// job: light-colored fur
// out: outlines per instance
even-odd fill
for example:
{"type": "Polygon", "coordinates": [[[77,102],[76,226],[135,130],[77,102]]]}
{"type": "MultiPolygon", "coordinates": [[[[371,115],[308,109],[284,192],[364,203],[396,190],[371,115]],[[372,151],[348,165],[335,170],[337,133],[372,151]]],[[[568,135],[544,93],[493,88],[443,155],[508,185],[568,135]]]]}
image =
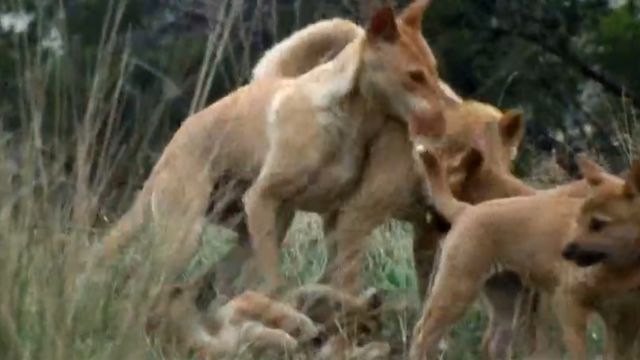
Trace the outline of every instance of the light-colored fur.
{"type": "Polygon", "coordinates": [[[355,39],[364,35],[365,30],[351,21],[339,18],[319,21],[297,31],[267,51],[255,66],[252,72],[254,81],[269,78],[295,78],[332,59],[345,47],[355,39]],[[331,36],[327,36],[330,32],[331,36]]]}
{"type": "MultiPolygon", "coordinates": [[[[582,266],[596,266],[601,263],[614,268],[623,273],[632,272],[640,268],[639,256],[640,247],[640,161],[636,160],[632,165],[624,185],[607,182],[607,178],[601,169],[593,169],[589,180],[596,188],[591,199],[585,203],[578,219],[578,235],[563,249],[563,257],[582,266]]],[[[634,291],[622,296],[611,296],[604,294],[595,300],[594,304],[605,320],[607,335],[606,359],[640,359],[640,312],[640,287],[634,291]]]]}
{"type": "Polygon", "coordinates": [[[186,354],[194,351],[200,359],[226,359],[244,351],[268,351],[303,352],[312,353],[312,358],[325,359],[354,359],[363,360],[383,359],[388,355],[389,345],[379,342],[369,342],[363,347],[354,345],[366,339],[365,335],[377,335],[380,328],[380,316],[378,308],[381,304],[377,294],[371,291],[356,297],[324,285],[307,285],[293,291],[286,302],[278,301],[259,293],[247,291],[235,297],[221,306],[211,305],[212,296],[202,299],[202,288],[209,284],[202,284],[204,277],[196,281],[177,285],[165,285],[151,308],[147,324],[147,333],[162,346],[165,354],[186,354]],[[349,332],[350,327],[359,333],[349,332]]]}
{"type": "Polygon", "coordinates": [[[563,190],[558,193],[550,191],[533,196],[494,200],[471,206],[452,197],[442,167],[436,156],[427,151],[422,154],[432,193],[439,211],[453,223],[453,227],[444,240],[441,260],[430,297],[426,302],[422,316],[414,331],[410,358],[423,360],[432,356],[439,339],[462,314],[478,293],[493,264],[498,263],[519,274],[523,281],[550,296],[553,307],[560,320],[565,346],[573,359],[586,359],[586,326],[590,313],[598,310],[591,301],[600,298],[613,298],[620,292],[624,293],[640,282],[640,271],[629,271],[623,272],[606,265],[582,269],[563,259],[562,252],[565,245],[581,233],[580,219],[584,206],[600,196],[611,196],[613,188],[620,192],[624,185],[624,181],[605,172],[584,157],[580,159],[581,171],[594,192],[588,198],[572,196],[563,190]],[[596,175],[601,181],[595,185],[591,180],[596,175]]]}
{"type": "Polygon", "coordinates": [[[222,359],[244,351],[264,351],[269,350],[291,352],[298,350],[300,344],[308,341],[318,336],[319,330],[312,320],[289,305],[279,302],[259,293],[247,291],[239,295],[213,311],[198,308],[196,304],[202,284],[192,283],[164,286],[151,309],[147,324],[147,331],[155,340],[160,342],[164,352],[184,355],[194,351],[201,359],[222,359]]]}
{"type": "Polygon", "coordinates": [[[368,143],[379,133],[388,117],[411,124],[415,134],[437,140],[444,135],[445,127],[441,106],[443,94],[438,82],[435,60],[424,40],[416,48],[414,39],[422,39],[420,34],[402,21],[396,21],[391,8],[383,8],[373,17],[367,32],[354,39],[331,60],[294,79],[261,79],[241,88],[186,120],[169,143],[128,213],[116,224],[105,240],[105,252],[110,258],[129,241],[133,232],[143,224],[146,215],[157,224],[167,225],[160,243],[166,248],[168,276],[174,276],[183,270],[196,249],[205,212],[213,197],[214,213],[227,214],[226,204],[238,209],[239,197],[243,197],[248,226],[241,219],[233,226],[247,242],[249,231],[257,254],[258,266],[271,288],[277,288],[280,282],[278,267],[278,245],[292,218],[294,209],[326,213],[338,208],[359,181],[368,143]],[[217,188],[223,189],[223,195],[210,193],[217,188]]]}

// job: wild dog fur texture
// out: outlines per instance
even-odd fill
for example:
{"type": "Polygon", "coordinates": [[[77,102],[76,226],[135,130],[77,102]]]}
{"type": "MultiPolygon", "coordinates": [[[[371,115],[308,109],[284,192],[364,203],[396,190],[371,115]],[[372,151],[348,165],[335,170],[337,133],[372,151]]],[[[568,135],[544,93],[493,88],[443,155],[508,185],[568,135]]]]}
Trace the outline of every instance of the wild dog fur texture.
{"type": "Polygon", "coordinates": [[[382,299],[376,291],[365,292],[362,296],[356,297],[324,285],[307,285],[295,290],[287,296],[288,301],[278,301],[259,293],[247,291],[222,304],[206,304],[212,300],[211,294],[203,298],[201,291],[204,285],[196,282],[164,286],[152,307],[147,324],[147,333],[155,340],[160,342],[165,354],[183,354],[194,353],[201,359],[219,359],[228,358],[247,351],[259,354],[266,352],[295,353],[307,353],[311,359],[346,359],[363,360],[386,359],[389,354],[389,344],[372,340],[363,334],[372,335],[380,326],[380,309],[382,299]],[[352,333],[349,329],[358,330],[352,333]]]}
{"type": "Polygon", "coordinates": [[[435,59],[411,20],[415,12],[425,10],[411,5],[412,12],[401,14],[396,22],[391,8],[384,8],[374,15],[366,32],[352,40],[331,60],[294,79],[272,78],[253,81],[186,120],[166,147],[131,208],[115,226],[104,241],[106,257],[111,258],[128,242],[134,232],[148,219],[157,224],[166,225],[165,234],[157,241],[167,254],[166,269],[170,278],[182,272],[198,247],[198,237],[207,211],[235,220],[231,227],[239,233],[245,249],[237,252],[239,257],[246,257],[249,232],[252,246],[258,251],[257,263],[270,288],[277,288],[280,282],[278,271],[278,246],[296,209],[324,213],[337,209],[353,191],[361,176],[368,145],[381,130],[387,115],[412,126],[422,137],[440,139],[445,130],[441,99],[444,95],[439,87],[435,59]],[[212,200],[212,190],[223,188],[223,195],[212,200]],[[420,48],[413,45],[416,39],[422,41],[420,48]],[[247,216],[232,216],[242,212],[243,208],[247,216]]]}
{"type": "MultiPolygon", "coordinates": [[[[518,274],[529,285],[549,295],[562,329],[565,346],[572,359],[586,359],[586,328],[589,315],[599,309],[591,302],[600,297],[609,298],[626,293],[639,283],[640,270],[623,271],[605,264],[589,269],[580,268],[562,258],[563,248],[581,233],[581,217],[587,205],[602,196],[619,195],[625,187],[625,181],[607,173],[585,157],[580,158],[581,171],[592,191],[586,198],[548,192],[533,196],[494,200],[475,205],[463,203],[453,197],[444,177],[444,171],[436,156],[427,151],[422,154],[436,208],[454,225],[444,240],[441,260],[430,297],[426,302],[421,319],[415,328],[410,358],[424,360],[433,356],[439,339],[461,315],[480,290],[485,276],[496,262],[518,274]]],[[[620,347],[609,344],[607,349],[620,347]]],[[[613,332],[618,336],[625,336],[617,332],[613,332]]]]}

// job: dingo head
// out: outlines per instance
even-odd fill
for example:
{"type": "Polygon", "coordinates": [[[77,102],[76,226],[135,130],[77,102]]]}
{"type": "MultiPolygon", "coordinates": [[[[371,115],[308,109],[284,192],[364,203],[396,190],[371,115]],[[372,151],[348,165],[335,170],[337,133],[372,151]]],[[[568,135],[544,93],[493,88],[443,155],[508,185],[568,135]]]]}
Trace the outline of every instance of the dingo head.
{"type": "Polygon", "coordinates": [[[484,132],[472,149],[467,151],[458,163],[453,165],[448,165],[449,182],[453,193],[457,198],[473,204],[488,200],[513,196],[530,194],[534,191],[511,173],[511,162],[514,154],[523,137],[524,131],[524,120],[523,115],[520,111],[510,110],[502,114],[498,121],[487,122],[484,126],[484,132]]]}
{"type": "Polygon", "coordinates": [[[610,174],[583,155],[579,155],[578,162],[581,173],[591,188],[591,193],[582,207],[577,221],[578,227],[577,236],[563,250],[563,257],[574,262],[580,266],[589,266],[600,262],[615,267],[625,267],[638,264],[640,253],[640,160],[634,161],[625,180],[610,174]]]}
{"type": "Polygon", "coordinates": [[[367,28],[362,55],[360,87],[364,94],[387,109],[388,115],[400,118],[410,124],[412,136],[422,136],[431,139],[438,139],[445,135],[446,126],[442,113],[444,103],[452,100],[440,85],[436,60],[421,32],[422,16],[431,1],[417,0],[410,5],[395,19],[393,10],[387,6],[374,14],[367,28]]]}
{"type": "Polygon", "coordinates": [[[158,336],[162,338],[178,338],[182,336],[186,333],[185,329],[197,324],[204,314],[212,301],[216,298],[217,294],[213,286],[213,280],[215,275],[212,271],[193,281],[185,283],[164,285],[152,303],[146,323],[146,332],[151,335],[158,336]]]}

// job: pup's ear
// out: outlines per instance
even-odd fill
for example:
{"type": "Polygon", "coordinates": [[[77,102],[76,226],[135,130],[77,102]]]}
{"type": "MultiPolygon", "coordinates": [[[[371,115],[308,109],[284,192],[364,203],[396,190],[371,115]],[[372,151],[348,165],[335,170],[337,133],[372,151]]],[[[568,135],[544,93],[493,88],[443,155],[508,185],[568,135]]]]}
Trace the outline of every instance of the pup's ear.
{"type": "Polygon", "coordinates": [[[640,195],[640,159],[635,159],[632,164],[626,179],[624,188],[625,192],[628,196],[633,197],[640,195]]]}
{"type": "Polygon", "coordinates": [[[378,289],[374,288],[369,288],[363,295],[367,305],[367,308],[372,311],[380,309],[382,306],[384,301],[382,293],[378,289]]]}
{"type": "Polygon", "coordinates": [[[525,128],[523,111],[511,109],[513,110],[507,110],[499,121],[500,131],[499,131],[502,142],[505,146],[515,149],[519,146],[524,135],[525,128]]]}
{"type": "Polygon", "coordinates": [[[404,9],[399,17],[402,22],[408,26],[417,30],[421,30],[421,27],[424,13],[429,6],[432,0],[415,0],[408,6],[404,9]]]}
{"type": "Polygon", "coordinates": [[[419,155],[422,161],[426,171],[429,173],[436,173],[439,169],[440,163],[438,159],[434,153],[426,146],[418,145],[414,148],[419,155]]]}
{"type": "Polygon", "coordinates": [[[579,153],[577,157],[576,161],[580,170],[581,174],[586,181],[592,186],[596,186],[600,185],[603,181],[605,176],[605,170],[596,163],[590,159],[585,153],[579,153]]]}
{"type": "Polygon", "coordinates": [[[481,169],[483,165],[485,160],[482,152],[476,149],[472,148],[465,154],[461,160],[459,166],[458,164],[458,168],[462,171],[468,176],[472,175],[476,173],[481,169]]]}
{"type": "Polygon", "coordinates": [[[389,42],[394,42],[399,36],[398,30],[394,15],[393,9],[389,6],[385,6],[376,12],[370,20],[367,31],[367,38],[373,41],[377,41],[379,40],[389,42]]]}

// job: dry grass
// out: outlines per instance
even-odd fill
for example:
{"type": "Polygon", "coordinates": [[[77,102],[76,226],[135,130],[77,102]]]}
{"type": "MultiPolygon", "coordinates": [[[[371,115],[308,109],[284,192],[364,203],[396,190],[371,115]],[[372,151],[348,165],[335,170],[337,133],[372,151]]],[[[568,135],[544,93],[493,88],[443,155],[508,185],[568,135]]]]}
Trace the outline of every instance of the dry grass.
{"type": "MultiPolygon", "coordinates": [[[[149,245],[158,234],[151,231],[138,239],[135,246],[116,264],[105,271],[95,266],[94,252],[102,232],[93,227],[94,219],[104,209],[122,209],[121,204],[108,191],[114,167],[125,158],[137,163],[139,148],[123,146],[117,128],[122,106],[122,83],[130,62],[128,50],[116,50],[115,30],[121,25],[122,7],[113,2],[105,21],[101,50],[87,78],[76,79],[73,60],[64,56],[53,61],[30,46],[26,38],[15,36],[16,45],[22,50],[22,64],[17,74],[23,86],[20,90],[21,128],[10,133],[0,131],[0,351],[3,359],[162,359],[156,348],[144,337],[143,326],[146,310],[163,279],[154,263],[154,254],[149,252],[149,245]],[[127,270],[132,263],[137,264],[136,277],[127,280],[127,270]],[[57,124],[56,131],[45,135],[43,128],[45,123],[57,124]],[[66,172],[64,163],[74,158],[74,172],[66,172]],[[55,96],[47,102],[43,95],[53,89],[55,96]],[[66,78],[74,79],[86,85],[80,86],[66,78]]],[[[403,224],[393,223],[378,230],[373,236],[366,264],[366,283],[386,290],[392,310],[386,316],[386,324],[382,337],[390,341],[398,358],[403,358],[419,307],[411,255],[410,232],[403,224]]],[[[327,263],[318,217],[300,213],[287,237],[282,267],[290,286],[316,281],[327,263]]],[[[456,327],[448,344],[447,359],[479,359],[478,349],[486,318],[477,306],[456,327]]],[[[233,242],[233,234],[210,225],[204,233],[202,250],[186,272],[185,277],[200,273],[222,256],[233,242]]],[[[217,49],[227,40],[229,28],[222,26],[214,32],[207,48],[191,108],[193,112],[203,106],[216,68],[217,49]]],[[[148,123],[133,130],[144,147],[170,97],[144,102],[143,112],[148,114],[148,123]]],[[[591,346],[595,351],[601,348],[600,331],[594,331],[591,346]]],[[[127,187],[123,197],[130,199],[132,190],[127,187]]],[[[548,183],[554,177],[535,180],[548,183]]],[[[632,152],[626,140],[625,151],[632,152]]]]}

